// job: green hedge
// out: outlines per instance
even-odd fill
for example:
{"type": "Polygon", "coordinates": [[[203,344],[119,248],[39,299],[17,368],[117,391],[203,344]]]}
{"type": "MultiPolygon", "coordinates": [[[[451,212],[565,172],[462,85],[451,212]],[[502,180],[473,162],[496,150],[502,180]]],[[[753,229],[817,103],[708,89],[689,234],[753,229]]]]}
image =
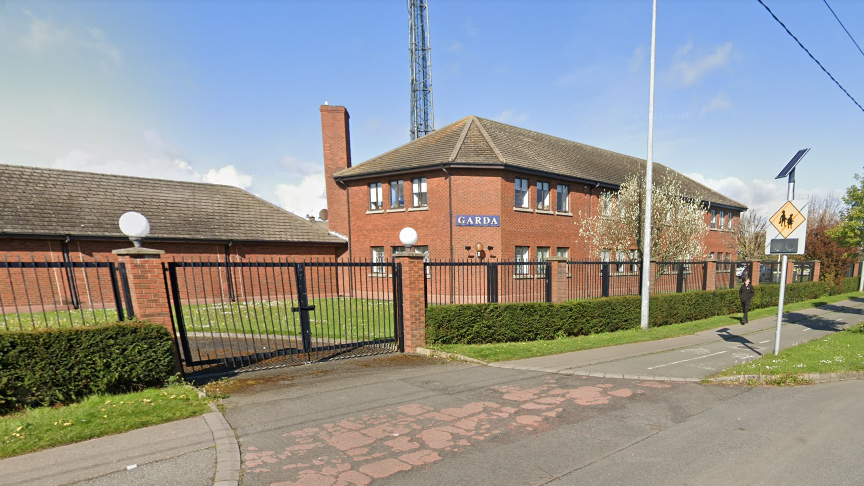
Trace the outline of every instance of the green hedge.
{"type": "Polygon", "coordinates": [[[859,287],[859,277],[844,277],[842,281],[842,287],[839,293],[845,293],[856,292],[859,287]]]}
{"type": "Polygon", "coordinates": [[[92,394],[128,392],[162,384],[175,373],[171,334],[161,325],[137,324],[113,324],[95,327],[24,332],[0,332],[0,414],[28,407],[72,403],[92,394]]]}
{"type": "MultiPolygon", "coordinates": [[[[539,303],[443,305],[427,307],[426,312],[427,344],[474,344],[529,341],[554,338],[561,335],[574,336],[636,328],[640,326],[641,296],[623,296],[572,301],[559,304],[539,303]]],[[[737,288],[711,291],[652,295],[650,299],[651,312],[649,325],[654,327],[697,320],[719,315],[725,315],[742,311],[737,288]]],[[[824,282],[809,282],[786,285],[785,303],[799,302],[826,295],[827,289],[824,282]]],[[[780,285],[757,285],[751,309],[777,306],[780,285]]]]}

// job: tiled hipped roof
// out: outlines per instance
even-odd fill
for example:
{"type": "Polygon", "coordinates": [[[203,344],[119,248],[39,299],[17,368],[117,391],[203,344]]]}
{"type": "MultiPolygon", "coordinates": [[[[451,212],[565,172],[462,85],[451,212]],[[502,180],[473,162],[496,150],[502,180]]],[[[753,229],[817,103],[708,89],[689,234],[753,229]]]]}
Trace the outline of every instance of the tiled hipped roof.
{"type": "MultiPolygon", "coordinates": [[[[631,174],[645,174],[645,160],[493,121],[473,116],[469,116],[386,153],[335,174],[334,177],[347,179],[447,165],[480,166],[496,166],[518,170],[530,171],[617,187],[631,174]]],[[[655,182],[660,183],[671,177],[679,177],[685,196],[733,208],[746,209],[746,206],[719,193],[659,163],[653,164],[655,182]]]]}
{"type": "Polygon", "coordinates": [[[150,220],[151,232],[148,238],[178,240],[249,241],[344,244],[344,240],[329,234],[325,229],[236,187],[212,184],[185,182],[18,166],[0,165],[0,235],[66,235],[82,237],[125,237],[119,229],[118,219],[126,211],[138,211],[150,220]]]}

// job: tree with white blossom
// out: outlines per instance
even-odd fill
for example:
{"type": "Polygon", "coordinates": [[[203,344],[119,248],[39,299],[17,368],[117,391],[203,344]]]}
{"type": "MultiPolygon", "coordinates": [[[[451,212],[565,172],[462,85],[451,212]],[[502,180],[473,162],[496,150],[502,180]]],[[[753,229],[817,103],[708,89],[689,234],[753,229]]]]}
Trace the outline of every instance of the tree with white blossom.
{"type": "MultiPolygon", "coordinates": [[[[707,208],[702,202],[682,195],[680,179],[669,178],[658,184],[653,184],[652,196],[651,253],[652,261],[688,261],[705,257],[704,239],[709,230],[704,217],[707,208]]],[[[630,255],[631,250],[635,250],[636,261],[642,261],[644,230],[645,178],[633,175],[628,177],[617,192],[603,191],[600,197],[600,212],[580,222],[579,235],[590,243],[592,257],[599,258],[604,250],[614,250],[620,261],[620,255],[630,255]]]]}

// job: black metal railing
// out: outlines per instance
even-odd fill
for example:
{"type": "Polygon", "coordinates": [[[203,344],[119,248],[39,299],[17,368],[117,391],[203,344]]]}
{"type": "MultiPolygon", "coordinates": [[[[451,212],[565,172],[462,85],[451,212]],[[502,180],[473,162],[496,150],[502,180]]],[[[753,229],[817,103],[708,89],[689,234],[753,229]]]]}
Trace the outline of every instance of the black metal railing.
{"type": "Polygon", "coordinates": [[[80,262],[24,261],[18,258],[18,261],[0,261],[0,331],[14,331],[76,327],[127,320],[134,317],[124,264],[105,261],[80,262]]]}
{"type": "Polygon", "coordinates": [[[813,281],[815,266],[815,262],[811,261],[800,261],[802,262],[795,261],[793,267],[793,276],[792,280],[794,283],[809,282],[813,281]]]}
{"type": "Polygon", "coordinates": [[[549,262],[517,262],[505,261],[487,262],[465,261],[431,261],[425,263],[427,279],[426,288],[426,305],[482,303],[551,302],[551,266],[549,262]]]}
{"type": "Polygon", "coordinates": [[[402,348],[401,317],[401,265],[390,262],[298,262],[273,259],[253,262],[175,261],[167,264],[171,290],[172,315],[178,334],[184,366],[192,372],[224,368],[237,368],[254,364],[275,366],[394,351],[402,348]]]}
{"type": "Polygon", "coordinates": [[[759,284],[780,284],[782,273],[782,263],[777,261],[770,262],[762,261],[760,264],[759,284]]]}

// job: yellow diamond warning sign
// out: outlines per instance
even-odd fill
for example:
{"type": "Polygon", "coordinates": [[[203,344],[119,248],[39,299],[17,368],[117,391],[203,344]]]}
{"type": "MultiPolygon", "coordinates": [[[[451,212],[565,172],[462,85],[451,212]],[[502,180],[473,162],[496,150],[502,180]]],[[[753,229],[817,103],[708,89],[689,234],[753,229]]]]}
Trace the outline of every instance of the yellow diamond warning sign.
{"type": "Polygon", "coordinates": [[[791,201],[787,201],[781,208],[781,209],[770,218],[770,222],[784,238],[788,237],[793,231],[805,222],[805,218],[791,201]]]}

